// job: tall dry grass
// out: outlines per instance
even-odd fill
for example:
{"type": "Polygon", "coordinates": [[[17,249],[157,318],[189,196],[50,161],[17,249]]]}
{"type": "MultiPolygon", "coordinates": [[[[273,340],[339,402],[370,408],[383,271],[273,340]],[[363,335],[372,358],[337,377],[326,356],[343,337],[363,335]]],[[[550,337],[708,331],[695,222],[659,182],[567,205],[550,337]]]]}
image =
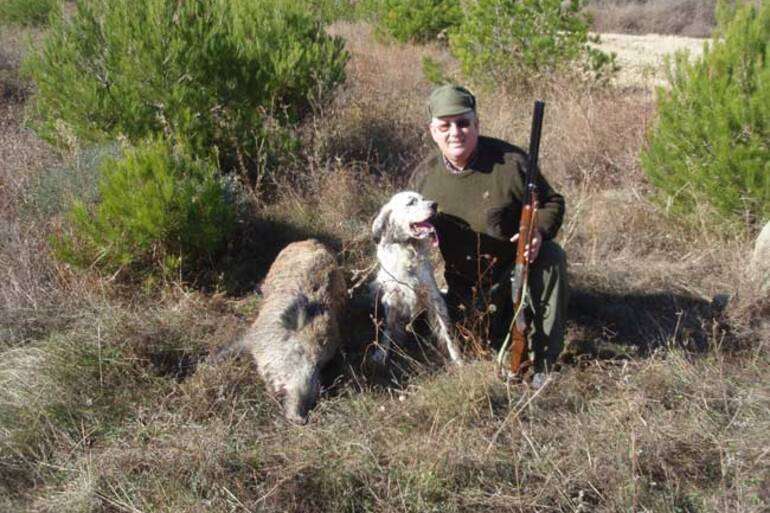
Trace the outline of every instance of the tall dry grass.
{"type": "Polygon", "coordinates": [[[591,15],[593,31],[638,34],[672,34],[693,37],[709,37],[716,24],[715,15],[716,0],[592,0],[586,10],[591,15]]]}
{"type": "Polygon", "coordinates": [[[766,499],[763,454],[768,441],[767,394],[761,383],[766,354],[735,362],[718,351],[697,360],[675,350],[646,360],[616,365],[588,364],[583,370],[571,369],[539,391],[507,387],[495,378],[490,364],[481,362],[439,376],[418,376],[405,389],[327,397],[314,413],[312,423],[304,428],[288,426],[254,383],[255,372],[247,365],[234,364],[221,368],[201,368],[184,384],[165,383],[165,393],[133,409],[116,436],[105,438],[87,430],[81,438],[57,438],[62,450],[78,454],[57,469],[58,479],[38,488],[30,505],[34,511],[227,511],[234,508],[251,511],[597,511],[727,511],[760,512],[766,499]],[[79,444],[89,444],[89,451],[77,449],[79,444]]]}
{"type": "Polygon", "coordinates": [[[30,218],[24,219],[25,197],[37,169],[41,166],[52,165],[55,161],[47,147],[29,131],[21,127],[23,116],[21,104],[28,91],[15,75],[0,76],[4,91],[0,101],[0,334],[3,342],[23,340],[41,326],[45,325],[57,303],[63,299],[57,292],[55,267],[49,257],[42,222],[30,218]]]}

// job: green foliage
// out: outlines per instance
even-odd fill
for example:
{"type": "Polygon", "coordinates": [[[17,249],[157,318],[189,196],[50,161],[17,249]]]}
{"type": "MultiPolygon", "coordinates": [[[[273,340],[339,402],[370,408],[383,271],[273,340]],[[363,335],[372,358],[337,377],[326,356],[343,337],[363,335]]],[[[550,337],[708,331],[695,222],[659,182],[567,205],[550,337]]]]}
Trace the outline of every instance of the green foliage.
{"type": "Polygon", "coordinates": [[[59,0],[0,0],[0,22],[11,23],[23,25],[42,25],[47,23],[50,14],[54,12],[58,12],[60,8],[59,0]]]}
{"type": "Polygon", "coordinates": [[[424,76],[431,84],[438,85],[446,84],[451,82],[451,80],[446,74],[441,63],[427,55],[422,57],[421,62],[422,71],[424,76]]]}
{"type": "Polygon", "coordinates": [[[650,136],[649,147],[642,153],[642,165],[653,184],[660,188],[666,200],[677,212],[692,213],[696,204],[705,203],[730,219],[756,221],[770,218],[770,61],[770,3],[765,2],[758,8],[748,3],[737,10],[721,9],[720,39],[716,39],[700,60],[689,62],[686,54],[678,54],[674,65],[669,66],[670,91],[661,90],[658,99],[659,119],[650,136]]]}
{"type": "Polygon", "coordinates": [[[462,22],[450,34],[450,49],[458,59],[465,74],[482,84],[508,84],[519,87],[545,75],[578,67],[599,79],[614,69],[614,57],[589,46],[597,41],[589,36],[587,22],[581,13],[585,0],[571,0],[565,3],[560,0],[476,0],[468,3],[462,22]]]}
{"type": "Polygon", "coordinates": [[[208,155],[212,146],[218,147],[223,168],[244,167],[257,175],[280,154],[297,148],[286,129],[300,120],[316,103],[325,101],[333,88],[344,79],[344,67],[348,57],[341,39],[329,37],[306,5],[285,0],[197,0],[181,2],[174,0],[78,0],[72,17],[56,17],[40,51],[30,56],[25,67],[38,87],[33,112],[38,132],[48,140],[61,145],[74,138],[96,141],[112,139],[121,134],[133,142],[153,134],[173,135],[189,142],[196,157],[208,155]]]}
{"type": "Polygon", "coordinates": [[[311,11],[315,13],[322,20],[326,23],[330,23],[338,20],[355,21],[358,17],[358,4],[360,3],[355,0],[305,0],[311,11]]]}
{"type": "Polygon", "coordinates": [[[435,40],[440,33],[459,24],[462,17],[462,11],[459,0],[385,0],[381,3],[378,25],[379,30],[389,35],[399,42],[411,42],[422,43],[435,40]]]}
{"type": "Polygon", "coordinates": [[[383,7],[386,0],[355,0],[354,2],[355,18],[358,19],[367,21],[376,24],[378,21],[383,11],[383,7]]]}
{"type": "Polygon", "coordinates": [[[120,160],[108,159],[101,165],[100,201],[93,207],[76,200],[69,214],[70,231],[53,240],[57,256],[67,262],[83,267],[93,266],[112,273],[127,267],[142,271],[159,271],[167,275],[181,270],[194,271],[222,249],[234,227],[234,209],[226,187],[215,166],[207,161],[188,157],[183,149],[169,147],[167,143],[152,140],[126,150],[120,160]]]}

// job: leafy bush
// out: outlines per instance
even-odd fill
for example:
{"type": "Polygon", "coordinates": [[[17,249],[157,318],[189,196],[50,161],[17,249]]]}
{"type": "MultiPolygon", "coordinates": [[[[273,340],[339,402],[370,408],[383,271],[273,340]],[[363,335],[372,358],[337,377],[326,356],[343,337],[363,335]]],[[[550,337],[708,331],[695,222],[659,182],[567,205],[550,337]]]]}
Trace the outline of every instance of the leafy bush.
{"type": "Polygon", "coordinates": [[[215,166],[207,161],[188,157],[183,148],[171,148],[166,142],[151,140],[125,151],[121,159],[106,159],[100,169],[102,175],[99,183],[100,201],[93,207],[76,200],[69,214],[70,230],[54,241],[57,256],[70,263],[83,267],[93,266],[108,272],[115,272],[127,267],[150,272],[159,270],[165,274],[173,273],[183,268],[189,271],[204,263],[222,249],[234,227],[234,210],[226,187],[215,166]]]}
{"type": "Polygon", "coordinates": [[[446,84],[451,82],[450,78],[447,76],[441,63],[427,55],[421,58],[421,66],[423,75],[431,84],[438,85],[446,84]]]}
{"type": "Polygon", "coordinates": [[[330,23],[337,20],[345,20],[352,21],[358,19],[359,3],[357,0],[305,0],[309,8],[326,23],[330,23]]]}
{"type": "Polygon", "coordinates": [[[121,134],[134,142],[152,134],[174,135],[189,141],[196,157],[208,155],[212,146],[218,147],[222,165],[228,169],[236,165],[258,173],[280,153],[296,147],[284,128],[297,122],[318,102],[324,101],[331,90],[344,79],[344,67],[348,57],[341,39],[330,37],[304,4],[281,0],[199,0],[180,2],[173,0],[78,0],[72,17],[57,16],[40,51],[30,57],[25,67],[39,88],[33,108],[38,132],[50,141],[60,144],[72,139],[109,140],[121,134]]]}
{"type": "Polygon", "coordinates": [[[59,0],[0,0],[0,22],[4,22],[25,25],[41,25],[46,23],[51,13],[59,10],[59,0]]]}
{"type": "Polygon", "coordinates": [[[459,24],[462,17],[462,11],[459,0],[384,0],[380,8],[378,28],[382,32],[386,33],[401,42],[415,42],[419,43],[434,40],[443,31],[459,24]]]}
{"type": "Polygon", "coordinates": [[[674,65],[669,67],[670,91],[661,90],[658,99],[659,119],[650,136],[649,145],[642,155],[642,166],[653,184],[660,188],[668,202],[679,212],[691,212],[697,204],[703,202],[732,219],[744,218],[753,221],[770,218],[770,88],[770,3],[765,2],[758,8],[748,3],[735,12],[724,3],[720,9],[720,36],[699,60],[689,63],[686,54],[679,54],[674,65]]]}
{"type": "Polygon", "coordinates": [[[562,0],[476,0],[469,3],[462,21],[450,34],[450,49],[461,63],[462,71],[482,84],[510,84],[519,86],[544,75],[576,66],[600,78],[614,69],[614,56],[606,54],[590,46],[595,40],[589,36],[587,23],[580,13],[585,0],[571,0],[565,4],[562,0]]]}

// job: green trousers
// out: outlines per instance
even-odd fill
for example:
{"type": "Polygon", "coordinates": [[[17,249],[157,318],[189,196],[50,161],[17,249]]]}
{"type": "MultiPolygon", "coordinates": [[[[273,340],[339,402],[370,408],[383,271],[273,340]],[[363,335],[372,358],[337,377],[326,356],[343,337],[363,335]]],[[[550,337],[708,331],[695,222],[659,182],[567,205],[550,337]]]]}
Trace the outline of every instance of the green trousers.
{"type": "MultiPolygon", "coordinates": [[[[538,258],[529,267],[528,287],[529,293],[529,307],[526,313],[530,327],[529,334],[530,356],[534,362],[536,371],[548,370],[553,367],[564,347],[568,294],[566,252],[555,242],[549,240],[543,242],[538,258]]],[[[449,289],[447,297],[450,312],[455,321],[462,320],[463,316],[482,308],[489,313],[489,339],[492,347],[500,347],[508,332],[513,314],[510,280],[512,265],[498,267],[485,283],[472,282],[468,279],[447,274],[446,278],[449,289]],[[490,309],[482,305],[495,305],[490,309]]]]}

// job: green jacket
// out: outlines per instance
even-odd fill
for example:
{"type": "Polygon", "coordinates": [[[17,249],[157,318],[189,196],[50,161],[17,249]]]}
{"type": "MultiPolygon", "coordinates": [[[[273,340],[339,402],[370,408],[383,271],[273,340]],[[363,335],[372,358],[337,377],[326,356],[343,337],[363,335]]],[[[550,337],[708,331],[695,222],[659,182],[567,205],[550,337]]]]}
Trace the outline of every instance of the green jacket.
{"type": "MultiPolygon", "coordinates": [[[[457,274],[472,282],[476,281],[478,272],[493,271],[511,264],[515,256],[515,246],[509,240],[518,230],[524,190],[527,156],[522,149],[500,140],[487,137],[480,137],[475,155],[468,167],[456,175],[447,170],[440,152],[420,163],[410,178],[409,187],[429,199],[437,202],[439,213],[434,222],[439,238],[440,249],[446,264],[447,280],[453,274],[457,274]]],[[[539,207],[537,225],[548,240],[557,234],[563,220],[565,205],[563,196],[555,192],[538,172],[537,189],[539,207]]]]}

